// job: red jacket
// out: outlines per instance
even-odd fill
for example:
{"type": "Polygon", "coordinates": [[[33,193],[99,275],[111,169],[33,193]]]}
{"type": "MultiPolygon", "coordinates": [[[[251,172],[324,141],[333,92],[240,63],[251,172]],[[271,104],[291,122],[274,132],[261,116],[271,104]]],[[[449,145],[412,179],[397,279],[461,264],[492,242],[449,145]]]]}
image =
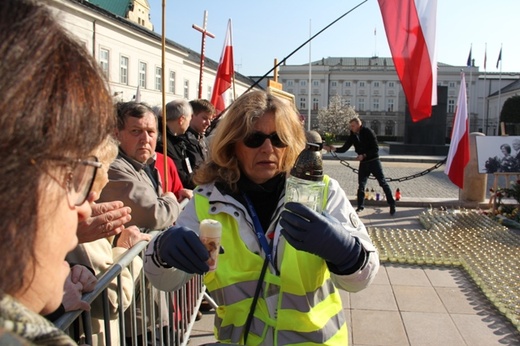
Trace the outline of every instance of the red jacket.
{"type": "MultiPolygon", "coordinates": [[[[183,186],[179,176],[175,165],[173,161],[170,157],[167,157],[168,181],[167,185],[166,190],[172,192],[179,198],[178,192],[183,188],[183,186]]],[[[162,153],[156,152],[155,166],[159,173],[164,186],[165,181],[164,162],[164,156],[162,153]]]]}

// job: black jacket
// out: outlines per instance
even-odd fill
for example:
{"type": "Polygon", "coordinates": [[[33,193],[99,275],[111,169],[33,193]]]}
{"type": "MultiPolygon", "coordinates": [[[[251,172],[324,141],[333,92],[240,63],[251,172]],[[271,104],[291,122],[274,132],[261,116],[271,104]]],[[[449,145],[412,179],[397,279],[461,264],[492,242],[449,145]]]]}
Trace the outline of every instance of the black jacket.
{"type": "Polygon", "coordinates": [[[188,144],[186,136],[176,136],[167,129],[167,137],[166,141],[162,137],[158,141],[156,151],[162,153],[164,144],[166,142],[167,145],[167,154],[174,162],[181,180],[184,188],[191,189],[195,187],[192,181],[194,167],[191,166],[187,151],[188,144]]]}
{"type": "Polygon", "coordinates": [[[202,136],[190,127],[189,127],[184,136],[186,140],[187,148],[187,154],[190,160],[193,170],[199,167],[206,158],[207,156],[207,148],[205,142],[204,136],[202,136]]]}
{"type": "Polygon", "coordinates": [[[366,156],[363,161],[366,161],[379,158],[378,153],[379,149],[376,135],[371,129],[361,126],[358,134],[353,133],[352,130],[346,141],[342,147],[336,149],[336,153],[343,153],[349,150],[349,148],[354,144],[355,152],[359,155],[365,154],[366,156]]]}

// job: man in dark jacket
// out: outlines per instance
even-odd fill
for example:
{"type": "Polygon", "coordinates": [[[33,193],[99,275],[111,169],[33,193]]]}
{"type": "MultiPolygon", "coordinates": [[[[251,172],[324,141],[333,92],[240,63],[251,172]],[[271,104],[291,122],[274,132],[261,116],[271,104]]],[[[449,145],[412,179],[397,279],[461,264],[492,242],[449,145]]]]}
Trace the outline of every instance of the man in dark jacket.
{"type": "MultiPolygon", "coordinates": [[[[210,124],[215,114],[215,108],[208,100],[202,99],[197,99],[189,102],[190,105],[193,111],[189,127],[183,136],[186,144],[186,154],[189,159],[192,170],[195,171],[203,162],[207,158],[208,152],[205,134],[206,130],[210,124]]],[[[186,183],[185,187],[191,189],[195,188],[195,184],[191,181],[186,183]]]]}
{"type": "Polygon", "coordinates": [[[395,207],[395,201],[392,195],[391,189],[385,179],[380,159],[378,153],[379,149],[376,135],[372,130],[366,127],[362,126],[362,121],[356,117],[350,120],[350,126],[351,132],[344,145],[338,148],[325,145],[324,148],[329,151],[335,151],[338,153],[345,153],[353,144],[357,155],[356,160],[360,162],[359,167],[358,178],[357,207],[356,211],[359,212],[364,209],[365,187],[368,179],[371,173],[376,178],[384,192],[388,203],[390,206],[390,214],[394,215],[396,210],[395,207]]]}
{"type": "Polygon", "coordinates": [[[187,100],[181,99],[170,101],[166,106],[167,138],[160,138],[157,144],[157,151],[162,153],[165,144],[167,147],[167,154],[174,162],[181,180],[184,188],[193,189],[192,177],[194,171],[189,158],[187,148],[189,146],[188,139],[184,135],[188,128],[191,120],[193,111],[191,106],[187,100]]]}

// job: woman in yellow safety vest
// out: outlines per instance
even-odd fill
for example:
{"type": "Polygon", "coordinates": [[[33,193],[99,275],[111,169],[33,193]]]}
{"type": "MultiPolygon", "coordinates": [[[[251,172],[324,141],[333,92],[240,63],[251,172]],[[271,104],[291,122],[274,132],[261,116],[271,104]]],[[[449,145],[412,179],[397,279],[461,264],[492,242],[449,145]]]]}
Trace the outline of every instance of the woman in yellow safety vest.
{"type": "Polygon", "coordinates": [[[235,101],[219,124],[210,143],[210,158],[196,173],[195,180],[198,186],[194,191],[194,196],[179,217],[175,226],[164,232],[149,245],[145,259],[145,271],[152,284],[161,290],[176,290],[195,274],[205,274],[204,282],[218,305],[215,320],[215,337],[222,343],[253,345],[348,345],[348,333],[338,288],[355,292],[367,287],[379,269],[379,259],[364,226],[359,220],[345,193],[334,179],[325,176],[324,213],[318,213],[300,203],[290,202],[284,203],[286,178],[298,155],[305,147],[305,134],[296,109],[290,104],[264,91],[253,91],[243,95],[235,101]],[[221,245],[226,251],[219,256],[216,270],[208,272],[208,251],[198,237],[200,221],[208,218],[219,221],[222,225],[221,245]]]}

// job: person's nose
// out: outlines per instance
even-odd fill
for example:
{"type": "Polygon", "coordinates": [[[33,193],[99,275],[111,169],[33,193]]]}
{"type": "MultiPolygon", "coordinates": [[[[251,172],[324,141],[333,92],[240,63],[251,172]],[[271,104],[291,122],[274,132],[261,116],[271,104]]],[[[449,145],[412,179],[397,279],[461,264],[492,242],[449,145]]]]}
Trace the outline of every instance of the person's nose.
{"type": "Polygon", "coordinates": [[[143,131],[140,137],[140,141],[143,143],[149,143],[151,142],[153,138],[147,131],[143,131]]]}
{"type": "Polygon", "coordinates": [[[273,146],[270,138],[266,138],[261,146],[260,145],[260,150],[266,152],[273,152],[274,150],[274,146],[273,146]]]}

